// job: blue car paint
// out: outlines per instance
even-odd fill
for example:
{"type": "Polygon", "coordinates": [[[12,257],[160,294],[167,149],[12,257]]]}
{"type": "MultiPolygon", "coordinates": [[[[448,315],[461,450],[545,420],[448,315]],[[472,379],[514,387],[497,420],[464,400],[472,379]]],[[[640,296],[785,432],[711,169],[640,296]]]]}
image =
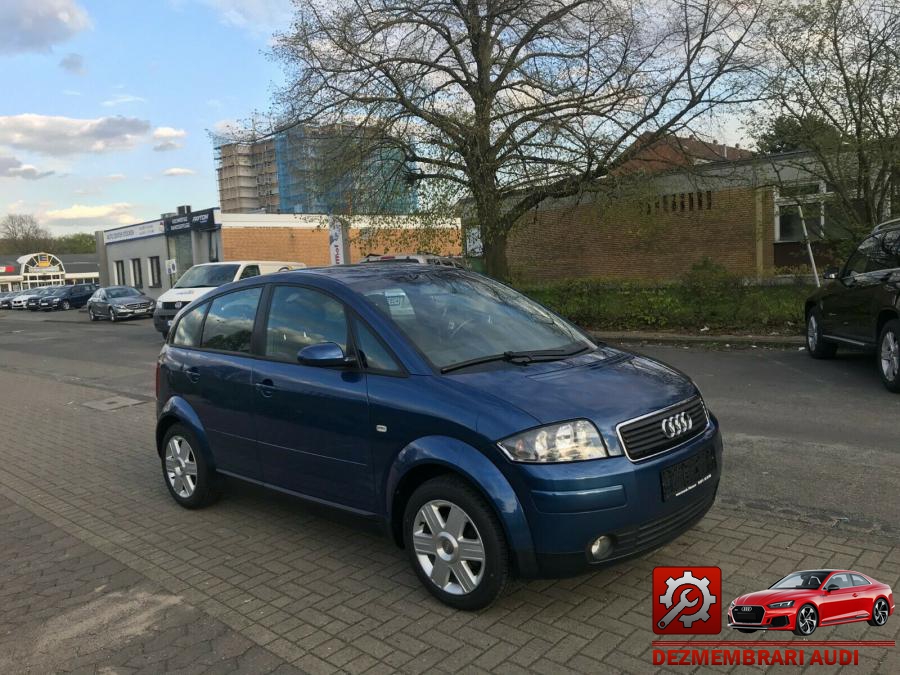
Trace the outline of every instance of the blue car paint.
{"type": "MultiPolygon", "coordinates": [[[[712,503],[722,466],[722,447],[717,421],[711,414],[706,432],[677,448],[636,464],[623,456],[598,460],[540,465],[512,462],[499,449],[496,441],[529,428],[584,417],[594,421],[610,451],[622,454],[614,425],[688,399],[698,393],[692,382],[680,372],[650,359],[602,346],[595,352],[559,361],[521,365],[499,362],[445,374],[438,373],[398,327],[348,285],[354,275],[391,273],[391,265],[307,270],[266,276],[266,284],[301,284],[327,292],[344,303],[388,345],[404,369],[400,376],[355,372],[351,377],[362,383],[368,405],[368,434],[352,429],[340,432],[369,447],[361,452],[343,441],[326,449],[313,471],[330,479],[331,486],[293,482],[277,474],[302,470],[303,464],[278,464],[259,457],[272,449],[259,441],[259,416],[228,433],[229,447],[242,447],[247,459],[247,479],[382,520],[389,532],[403,514],[393,512],[394,491],[409,472],[428,465],[454,471],[471,481],[493,505],[506,533],[517,571],[526,577],[577,571],[589,567],[586,548],[595,537],[678,516],[687,505],[712,503]],[[686,495],[662,502],[659,471],[710,447],[716,455],[716,470],[709,481],[686,495]],[[376,424],[387,428],[375,433],[376,424]],[[347,479],[344,492],[337,488],[347,479]]],[[[251,393],[259,372],[324,390],[334,386],[336,370],[291,364],[276,364],[251,355],[234,356],[166,345],[160,354],[159,424],[174,416],[188,424],[217,467],[218,448],[209,431],[182,392],[189,387],[184,370],[202,363],[207,378],[234,377],[232,359],[242,362],[249,375],[251,393]]],[[[316,397],[317,411],[332,433],[339,424],[343,404],[340,395],[316,397]]],[[[222,292],[260,284],[258,278],[228,285],[185,308],[181,314],[222,292]]],[[[253,393],[245,410],[235,411],[232,391],[227,409],[242,416],[263,404],[253,393]]],[[[280,424],[297,424],[298,435],[305,431],[284,409],[280,424]]],[[[353,424],[360,424],[361,414],[354,412],[353,424]]]]}

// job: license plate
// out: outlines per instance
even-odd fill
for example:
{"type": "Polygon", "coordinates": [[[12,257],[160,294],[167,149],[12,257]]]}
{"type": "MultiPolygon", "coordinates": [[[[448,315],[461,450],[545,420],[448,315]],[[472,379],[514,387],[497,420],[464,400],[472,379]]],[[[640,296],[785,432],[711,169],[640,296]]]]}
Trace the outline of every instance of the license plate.
{"type": "Polygon", "coordinates": [[[664,469],[660,473],[662,492],[662,497],[664,501],[683,495],[693,490],[711,479],[716,467],[715,453],[713,448],[707,448],[684,461],[664,469]]]}

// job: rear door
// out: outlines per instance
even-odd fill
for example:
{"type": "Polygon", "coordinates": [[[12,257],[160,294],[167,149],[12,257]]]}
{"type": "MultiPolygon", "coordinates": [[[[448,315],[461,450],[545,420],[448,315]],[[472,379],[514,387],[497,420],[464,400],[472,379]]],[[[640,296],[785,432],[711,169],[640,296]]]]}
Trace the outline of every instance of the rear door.
{"type": "Polygon", "coordinates": [[[341,301],[318,289],[304,286],[280,284],[272,286],[270,303],[259,348],[261,358],[255,362],[253,375],[255,424],[264,480],[278,487],[369,512],[375,509],[371,467],[369,411],[365,373],[358,367],[315,367],[300,364],[297,359],[298,350],[313,344],[334,341],[346,351],[352,349],[348,326],[348,311],[341,301]]]}
{"type": "Polygon", "coordinates": [[[193,408],[204,428],[218,469],[244,477],[259,480],[261,474],[253,426],[252,366],[251,347],[252,335],[263,287],[255,286],[234,291],[219,296],[193,310],[180,320],[173,341],[173,347],[182,347],[184,352],[171,355],[180,362],[173,367],[173,379],[177,384],[176,388],[193,408]],[[199,340],[187,338],[189,325],[195,325],[201,321],[199,340]],[[192,341],[193,345],[183,344],[192,341]]]}

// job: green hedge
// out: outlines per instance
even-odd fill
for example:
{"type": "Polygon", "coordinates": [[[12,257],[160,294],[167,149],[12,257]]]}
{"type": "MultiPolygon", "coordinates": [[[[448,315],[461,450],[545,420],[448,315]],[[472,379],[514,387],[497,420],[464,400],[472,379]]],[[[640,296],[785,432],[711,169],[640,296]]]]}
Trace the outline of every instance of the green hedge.
{"type": "Polygon", "coordinates": [[[798,283],[786,285],[747,285],[729,276],[716,266],[707,262],[699,265],[680,282],[663,284],[593,280],[575,280],[538,285],[518,284],[520,290],[582,327],[595,330],[680,330],[697,332],[704,327],[720,332],[737,331],[756,331],[801,333],[804,321],[803,312],[804,301],[812,290],[811,286],[798,283]]]}

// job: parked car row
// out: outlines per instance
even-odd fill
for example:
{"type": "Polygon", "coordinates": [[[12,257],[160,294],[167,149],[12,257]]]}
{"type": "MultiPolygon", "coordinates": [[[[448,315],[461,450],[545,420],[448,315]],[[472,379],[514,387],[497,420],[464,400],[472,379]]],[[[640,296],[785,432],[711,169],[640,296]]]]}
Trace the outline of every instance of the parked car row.
{"type": "Polygon", "coordinates": [[[66,310],[85,306],[98,287],[96,283],[79,284],[58,286],[51,286],[0,293],[0,309],[7,309],[39,311],[66,310]]]}

